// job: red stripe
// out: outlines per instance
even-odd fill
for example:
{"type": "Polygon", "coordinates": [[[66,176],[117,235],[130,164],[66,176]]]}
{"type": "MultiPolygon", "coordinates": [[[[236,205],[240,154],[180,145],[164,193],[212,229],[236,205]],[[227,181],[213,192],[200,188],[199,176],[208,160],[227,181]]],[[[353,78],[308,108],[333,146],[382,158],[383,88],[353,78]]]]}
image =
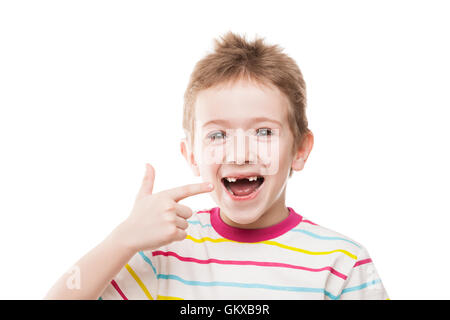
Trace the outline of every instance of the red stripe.
{"type": "Polygon", "coordinates": [[[355,263],[356,264],[352,267],[355,267],[365,264],[373,262],[371,261],[373,260],[369,258],[367,259],[361,260],[355,263]]]}
{"type": "Polygon", "coordinates": [[[317,224],[312,222],[312,221],[304,219],[303,218],[302,222],[311,224],[317,226],[319,226],[317,224]]]}
{"type": "Polygon", "coordinates": [[[112,280],[111,283],[116,290],[121,296],[123,299],[124,300],[128,300],[128,299],[122,291],[118,285],[115,280],[112,280]]]}
{"type": "Polygon", "coordinates": [[[316,269],[305,267],[288,264],[275,262],[269,262],[247,261],[221,260],[217,259],[212,259],[202,260],[194,258],[188,257],[184,257],[180,256],[174,252],[168,251],[167,252],[161,251],[153,251],[152,254],[154,256],[159,255],[168,256],[172,256],[182,261],[199,263],[202,264],[216,263],[220,264],[237,265],[252,265],[270,267],[280,267],[296,269],[315,272],[326,271],[327,269],[331,273],[345,280],[347,279],[347,276],[328,266],[326,267],[316,269]]]}

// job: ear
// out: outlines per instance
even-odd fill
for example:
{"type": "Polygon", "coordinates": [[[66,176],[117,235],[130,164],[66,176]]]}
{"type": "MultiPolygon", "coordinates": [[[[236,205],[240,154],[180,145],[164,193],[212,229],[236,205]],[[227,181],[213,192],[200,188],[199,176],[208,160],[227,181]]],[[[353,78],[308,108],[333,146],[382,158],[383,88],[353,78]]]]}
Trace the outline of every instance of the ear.
{"type": "Polygon", "coordinates": [[[194,155],[186,138],[182,138],[180,145],[180,150],[183,156],[186,160],[191,168],[195,176],[200,176],[200,174],[198,166],[195,161],[194,155]]]}
{"type": "Polygon", "coordinates": [[[314,137],[312,133],[313,132],[308,132],[305,136],[302,143],[296,151],[293,159],[291,168],[296,171],[299,171],[303,169],[307,159],[312,149],[314,142],[314,137]]]}

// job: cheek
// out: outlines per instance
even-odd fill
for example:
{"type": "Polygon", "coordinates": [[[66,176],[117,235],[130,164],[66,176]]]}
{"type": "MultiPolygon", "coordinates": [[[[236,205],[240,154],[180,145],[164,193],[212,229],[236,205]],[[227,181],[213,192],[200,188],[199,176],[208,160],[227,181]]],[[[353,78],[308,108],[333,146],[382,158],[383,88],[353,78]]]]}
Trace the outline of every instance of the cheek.
{"type": "Polygon", "coordinates": [[[219,166],[214,164],[207,165],[203,164],[200,164],[199,167],[200,176],[202,177],[204,181],[213,182],[214,184],[214,180],[217,178],[219,166]]]}
{"type": "Polygon", "coordinates": [[[260,158],[266,167],[265,175],[284,175],[287,168],[290,168],[292,158],[291,157],[291,146],[290,142],[282,139],[280,139],[267,144],[261,148],[258,154],[260,158]]]}
{"type": "Polygon", "coordinates": [[[199,166],[203,166],[218,165],[223,162],[224,154],[224,146],[221,144],[204,144],[200,141],[195,141],[197,142],[195,150],[195,158],[199,166]]]}
{"type": "Polygon", "coordinates": [[[225,154],[224,147],[221,145],[210,145],[208,146],[204,146],[201,151],[201,155],[202,163],[205,165],[218,165],[222,164],[224,157],[224,152],[225,154]]]}
{"type": "Polygon", "coordinates": [[[273,175],[281,178],[279,179],[285,179],[289,172],[292,164],[293,157],[291,153],[292,149],[292,144],[288,141],[281,141],[279,145],[278,152],[271,158],[273,170],[273,175]]]}

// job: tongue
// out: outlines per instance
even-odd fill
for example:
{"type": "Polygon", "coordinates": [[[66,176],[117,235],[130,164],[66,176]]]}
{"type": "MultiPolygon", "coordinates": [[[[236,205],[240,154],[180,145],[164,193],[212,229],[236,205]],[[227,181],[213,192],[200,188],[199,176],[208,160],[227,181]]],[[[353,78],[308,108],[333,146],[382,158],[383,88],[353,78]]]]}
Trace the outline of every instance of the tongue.
{"type": "Polygon", "coordinates": [[[247,179],[237,179],[236,182],[230,183],[229,182],[229,187],[236,196],[245,196],[250,194],[256,190],[260,184],[256,181],[250,181],[247,179]]]}

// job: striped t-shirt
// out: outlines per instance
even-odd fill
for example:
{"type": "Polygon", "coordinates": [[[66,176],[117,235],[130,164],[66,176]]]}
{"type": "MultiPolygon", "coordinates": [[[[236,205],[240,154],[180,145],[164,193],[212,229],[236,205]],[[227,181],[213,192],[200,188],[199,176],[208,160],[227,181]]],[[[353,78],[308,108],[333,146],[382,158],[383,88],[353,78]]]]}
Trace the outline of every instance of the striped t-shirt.
{"type": "Polygon", "coordinates": [[[289,207],[289,216],[279,223],[270,227],[258,229],[241,229],[227,225],[220,216],[220,208],[216,207],[209,210],[197,211],[188,220],[187,236],[184,240],[174,242],[151,251],[137,252],[108,285],[98,299],[212,299],[216,300],[233,299],[376,299],[389,299],[367,250],[358,243],[342,235],[307,220],[289,207]]]}

